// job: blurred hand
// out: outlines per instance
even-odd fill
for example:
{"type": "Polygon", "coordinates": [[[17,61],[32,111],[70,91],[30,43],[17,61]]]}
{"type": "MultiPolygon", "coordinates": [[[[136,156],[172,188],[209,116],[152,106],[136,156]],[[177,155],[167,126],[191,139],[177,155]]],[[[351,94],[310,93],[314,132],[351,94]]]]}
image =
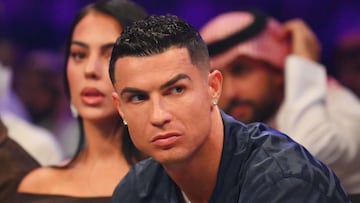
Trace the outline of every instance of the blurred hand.
{"type": "Polygon", "coordinates": [[[299,19],[294,19],[288,21],[284,23],[284,28],[289,35],[291,36],[292,44],[292,54],[298,55],[313,61],[318,61],[320,56],[320,52],[321,46],[316,36],[309,27],[303,20],[299,19]]]}

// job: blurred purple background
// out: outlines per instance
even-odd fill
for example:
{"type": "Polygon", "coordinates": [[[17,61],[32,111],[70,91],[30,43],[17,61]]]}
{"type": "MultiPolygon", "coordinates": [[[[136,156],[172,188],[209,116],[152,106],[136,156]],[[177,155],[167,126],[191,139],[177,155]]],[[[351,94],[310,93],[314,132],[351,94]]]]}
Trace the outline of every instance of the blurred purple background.
{"type": "MultiPolygon", "coordinates": [[[[298,1],[286,0],[218,0],[134,0],[144,7],[151,14],[161,14],[170,13],[175,14],[187,20],[198,28],[219,13],[243,8],[254,7],[262,9],[267,13],[282,21],[294,18],[301,18],[305,20],[315,32],[322,44],[323,56],[321,61],[327,65],[331,52],[333,43],[335,39],[343,30],[353,26],[359,26],[360,22],[360,1],[356,0],[341,1],[339,0],[304,0],[298,1]]],[[[13,40],[19,46],[26,50],[42,48],[60,49],[66,40],[71,22],[75,14],[83,5],[94,1],[86,0],[0,0],[0,38],[5,38],[13,40]]]]}

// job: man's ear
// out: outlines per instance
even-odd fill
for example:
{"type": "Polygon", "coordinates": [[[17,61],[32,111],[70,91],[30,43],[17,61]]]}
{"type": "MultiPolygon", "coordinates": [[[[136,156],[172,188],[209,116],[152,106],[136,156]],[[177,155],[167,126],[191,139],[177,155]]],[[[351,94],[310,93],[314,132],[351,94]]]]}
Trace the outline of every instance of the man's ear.
{"type": "Polygon", "coordinates": [[[222,85],[223,79],[221,72],[218,70],[212,70],[209,74],[208,79],[208,83],[209,87],[210,95],[212,98],[212,99],[217,101],[219,98],[221,94],[222,89],[222,85]]]}
{"type": "Polygon", "coordinates": [[[118,112],[122,118],[124,118],[123,115],[124,115],[121,108],[121,104],[119,96],[116,92],[112,92],[112,96],[113,102],[118,112]]]}

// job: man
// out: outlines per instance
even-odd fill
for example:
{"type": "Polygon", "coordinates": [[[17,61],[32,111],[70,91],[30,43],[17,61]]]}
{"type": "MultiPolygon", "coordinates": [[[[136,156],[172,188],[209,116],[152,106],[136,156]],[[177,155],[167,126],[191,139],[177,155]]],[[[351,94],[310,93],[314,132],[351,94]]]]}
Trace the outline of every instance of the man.
{"type": "Polygon", "coordinates": [[[335,174],[325,165],[313,157],[301,146],[294,142],[287,136],[260,123],[245,125],[235,120],[219,110],[217,102],[221,92],[222,76],[218,70],[210,71],[209,57],[206,45],[196,30],[184,21],[172,15],[152,16],[124,29],[114,48],[110,61],[110,76],[116,92],[113,93],[113,98],[119,112],[127,125],[132,139],[137,148],[152,157],[135,165],[118,186],[113,195],[113,202],[151,203],[169,202],[288,202],[349,202],[335,174]]]}
{"type": "Polygon", "coordinates": [[[27,173],[36,168],[40,166],[22,147],[13,140],[7,136],[7,129],[3,122],[1,118],[0,119],[0,173],[0,202],[14,202],[15,195],[19,184],[21,180],[27,173]]]}
{"type": "Polygon", "coordinates": [[[37,161],[42,165],[49,165],[57,163],[62,160],[63,157],[61,147],[57,142],[53,134],[49,131],[28,121],[23,117],[22,117],[20,112],[24,109],[19,99],[10,87],[11,80],[13,76],[12,68],[3,65],[0,60],[0,81],[2,81],[0,85],[0,115],[4,124],[7,128],[7,135],[17,143],[37,161]]]}
{"type": "Polygon", "coordinates": [[[247,123],[256,121],[265,122],[277,129],[290,135],[293,139],[307,148],[312,154],[332,168],[340,179],[347,192],[351,194],[360,193],[360,164],[353,163],[360,163],[360,129],[357,125],[360,121],[360,103],[352,93],[337,83],[334,79],[328,78],[324,67],[316,62],[319,57],[319,44],[316,37],[303,21],[298,19],[290,21],[282,25],[278,21],[259,12],[245,11],[238,11],[221,14],[207,23],[200,31],[204,41],[208,44],[212,68],[221,70],[224,76],[223,92],[218,103],[225,111],[239,120],[247,123]]]}

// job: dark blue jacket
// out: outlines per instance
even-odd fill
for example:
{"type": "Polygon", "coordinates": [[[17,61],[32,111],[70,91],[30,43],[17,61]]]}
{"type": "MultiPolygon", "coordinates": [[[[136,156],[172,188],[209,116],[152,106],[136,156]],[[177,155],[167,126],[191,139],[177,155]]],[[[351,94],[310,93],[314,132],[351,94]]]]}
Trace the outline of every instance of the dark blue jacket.
{"type": "MultiPolygon", "coordinates": [[[[315,158],[303,147],[287,136],[261,123],[256,123],[245,125],[222,113],[224,125],[224,143],[219,171],[215,188],[211,197],[210,203],[327,203],[341,203],[349,201],[334,172],[324,164],[315,158]]],[[[181,196],[179,189],[167,174],[159,163],[150,158],[135,165],[115,189],[112,200],[113,203],[178,203],[181,196]]]]}

